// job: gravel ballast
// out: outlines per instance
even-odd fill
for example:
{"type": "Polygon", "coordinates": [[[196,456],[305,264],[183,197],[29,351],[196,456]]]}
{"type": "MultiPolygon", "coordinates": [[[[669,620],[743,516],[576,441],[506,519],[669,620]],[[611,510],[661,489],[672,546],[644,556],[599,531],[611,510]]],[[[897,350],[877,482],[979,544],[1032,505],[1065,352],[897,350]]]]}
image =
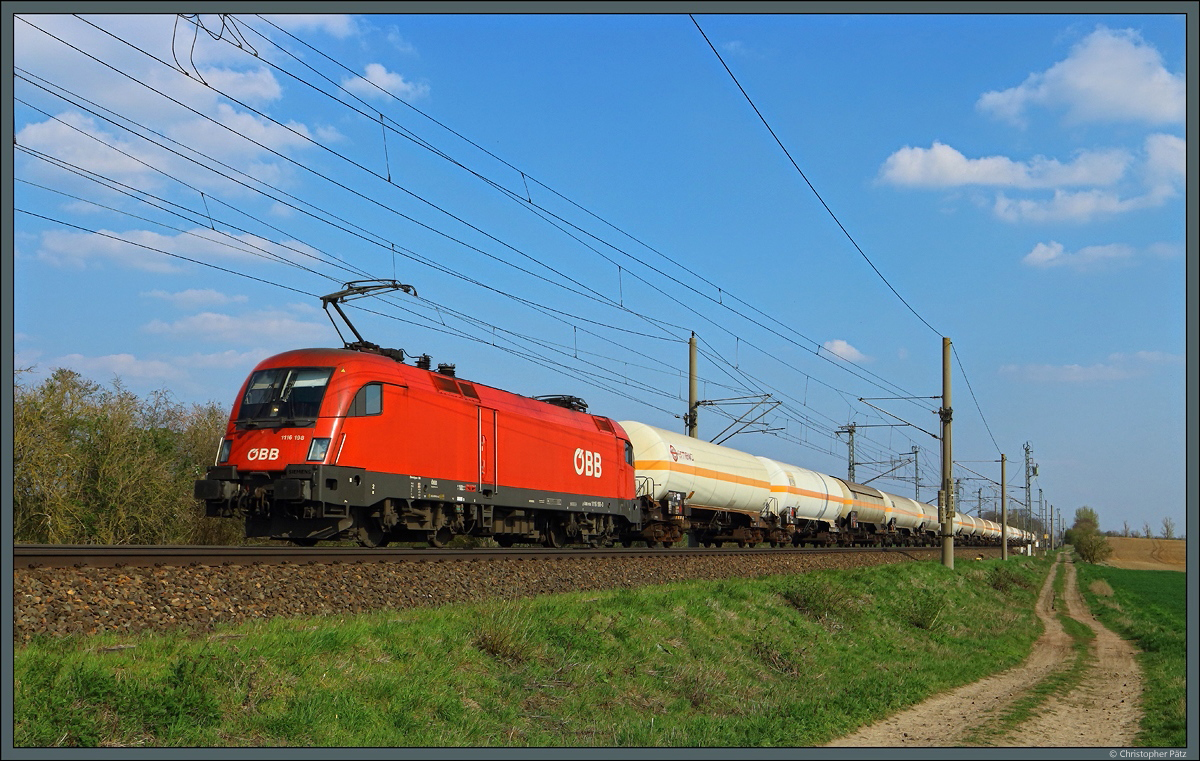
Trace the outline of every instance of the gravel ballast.
{"type": "MultiPolygon", "coordinates": [[[[920,560],[940,560],[940,550],[905,552],[806,555],[759,552],[732,555],[672,554],[620,557],[367,562],[348,564],[274,564],[148,568],[57,568],[15,569],[13,580],[14,641],[20,646],[40,634],[53,636],[188,630],[200,633],[253,619],[351,614],[492,599],[514,599],[561,592],[635,587],[687,580],[762,576],[920,560]]],[[[1000,550],[968,548],[957,559],[997,556],[1000,550]]]]}

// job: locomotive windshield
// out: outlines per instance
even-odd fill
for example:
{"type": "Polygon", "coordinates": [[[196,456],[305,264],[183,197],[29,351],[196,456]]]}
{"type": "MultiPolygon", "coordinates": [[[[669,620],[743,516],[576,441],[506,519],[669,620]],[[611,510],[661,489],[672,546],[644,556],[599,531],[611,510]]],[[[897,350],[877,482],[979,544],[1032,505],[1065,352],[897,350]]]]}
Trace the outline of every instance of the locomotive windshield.
{"type": "Polygon", "coordinates": [[[241,403],[236,423],[245,428],[264,426],[314,426],[333,368],[275,368],[257,371],[252,375],[241,403]]]}

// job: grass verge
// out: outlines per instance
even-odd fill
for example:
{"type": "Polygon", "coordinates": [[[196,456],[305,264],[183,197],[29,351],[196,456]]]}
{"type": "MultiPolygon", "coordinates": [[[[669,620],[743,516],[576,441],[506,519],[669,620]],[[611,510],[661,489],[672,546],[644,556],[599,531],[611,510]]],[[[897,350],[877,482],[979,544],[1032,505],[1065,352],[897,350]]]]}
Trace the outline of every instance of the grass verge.
{"type": "Polygon", "coordinates": [[[929,562],[756,579],[697,582],[347,617],[279,619],[250,623],[203,637],[144,635],[38,640],[14,653],[14,744],[19,747],[300,747],[792,747],[818,745],[933,695],[1013,666],[1026,656],[1041,627],[1032,611],[1048,562],[1020,557],[1002,567],[997,559],[954,571],[929,562]]]}

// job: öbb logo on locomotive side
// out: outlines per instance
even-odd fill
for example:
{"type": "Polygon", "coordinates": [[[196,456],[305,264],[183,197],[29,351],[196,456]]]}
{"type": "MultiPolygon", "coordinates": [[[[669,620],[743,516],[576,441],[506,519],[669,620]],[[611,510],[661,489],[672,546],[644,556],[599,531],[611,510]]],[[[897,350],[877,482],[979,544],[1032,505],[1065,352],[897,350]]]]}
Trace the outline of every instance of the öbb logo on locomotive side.
{"type": "Polygon", "coordinates": [[[577,474],[586,476],[599,478],[602,474],[601,457],[600,453],[577,448],[574,453],[574,469],[577,474]]]}
{"type": "Polygon", "coordinates": [[[248,451],[246,456],[248,460],[276,460],[279,456],[279,448],[264,448],[255,448],[248,451]]]}

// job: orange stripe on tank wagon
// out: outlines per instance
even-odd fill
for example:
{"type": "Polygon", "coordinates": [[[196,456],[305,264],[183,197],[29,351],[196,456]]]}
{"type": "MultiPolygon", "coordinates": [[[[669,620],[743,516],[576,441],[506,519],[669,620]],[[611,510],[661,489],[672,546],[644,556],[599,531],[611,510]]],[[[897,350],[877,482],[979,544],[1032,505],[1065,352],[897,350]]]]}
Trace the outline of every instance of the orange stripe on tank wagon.
{"type": "Polygon", "coordinates": [[[726,482],[753,486],[759,488],[770,488],[770,482],[703,468],[681,464],[673,461],[662,460],[654,461],[636,461],[633,466],[638,470],[663,470],[693,475],[726,482]]]}
{"type": "MultiPolygon", "coordinates": [[[[769,482],[721,472],[715,470],[686,465],[667,460],[654,460],[652,461],[635,461],[634,466],[636,470],[662,470],[694,475],[715,480],[738,484],[748,485],[760,488],[769,488],[771,492],[784,491],[797,495],[829,500],[841,504],[886,510],[882,504],[861,501],[838,496],[778,485],[771,485],[769,482]]],[[[921,518],[925,513],[917,513],[893,506],[891,511],[921,518]]]]}

